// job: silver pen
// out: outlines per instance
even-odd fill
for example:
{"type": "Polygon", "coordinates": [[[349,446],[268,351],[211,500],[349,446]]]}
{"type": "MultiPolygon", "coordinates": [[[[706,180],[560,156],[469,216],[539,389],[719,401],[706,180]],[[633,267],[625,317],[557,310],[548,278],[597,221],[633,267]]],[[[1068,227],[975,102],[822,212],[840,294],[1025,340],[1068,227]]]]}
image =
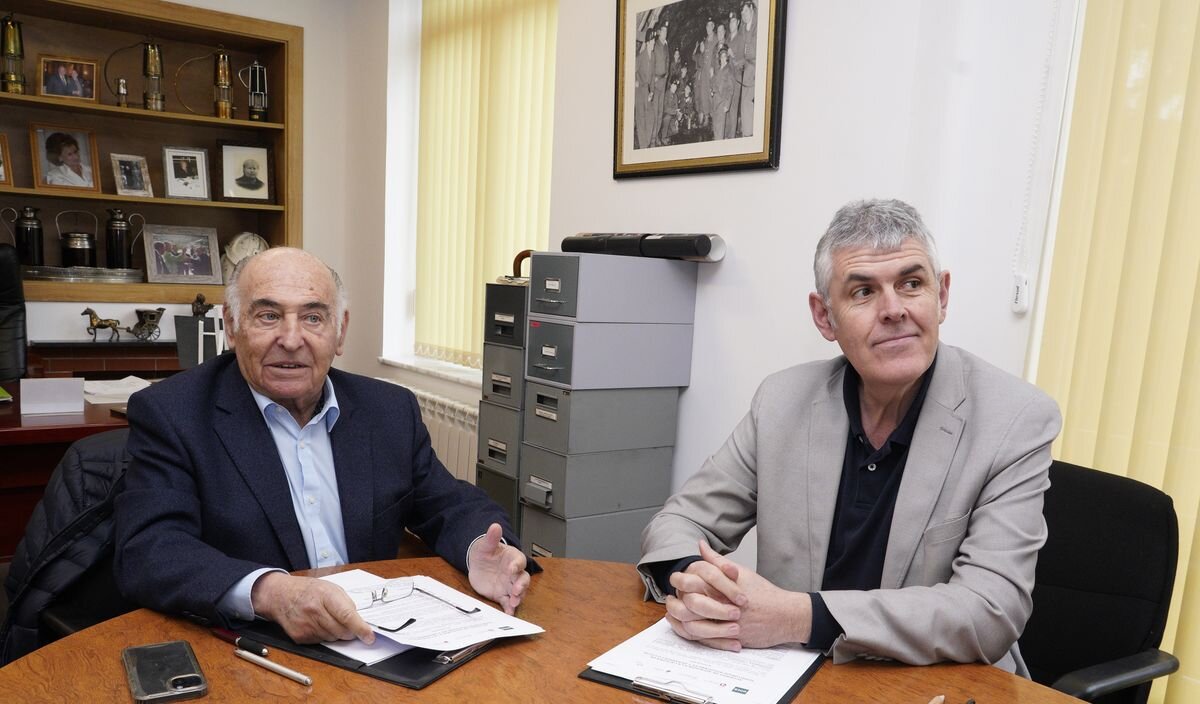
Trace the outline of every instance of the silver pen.
{"type": "Polygon", "coordinates": [[[309,686],[312,684],[311,678],[303,674],[255,654],[241,649],[236,649],[234,655],[304,685],[309,686]]]}

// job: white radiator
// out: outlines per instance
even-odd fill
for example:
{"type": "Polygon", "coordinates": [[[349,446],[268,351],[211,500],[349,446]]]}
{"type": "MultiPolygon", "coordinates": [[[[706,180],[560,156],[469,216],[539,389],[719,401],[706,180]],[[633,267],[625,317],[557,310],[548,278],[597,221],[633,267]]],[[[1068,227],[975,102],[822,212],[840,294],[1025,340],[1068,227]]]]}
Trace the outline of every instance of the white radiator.
{"type": "Polygon", "coordinates": [[[474,483],[477,451],[478,408],[422,390],[410,387],[411,391],[416,395],[424,421],[429,431],[433,448],[437,456],[451,473],[457,478],[474,483]]]}

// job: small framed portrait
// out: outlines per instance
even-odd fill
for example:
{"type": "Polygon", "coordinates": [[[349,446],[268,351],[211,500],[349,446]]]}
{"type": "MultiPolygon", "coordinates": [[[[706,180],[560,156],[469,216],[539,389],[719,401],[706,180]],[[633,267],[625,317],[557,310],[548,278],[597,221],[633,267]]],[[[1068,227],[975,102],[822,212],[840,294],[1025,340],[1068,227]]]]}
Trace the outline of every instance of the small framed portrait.
{"type": "Polygon", "coordinates": [[[99,162],[95,134],[87,129],[34,123],[29,126],[35,189],[73,189],[99,192],[99,162]]]}
{"type": "Polygon", "coordinates": [[[146,158],[142,156],[112,153],[110,157],[117,191],[117,195],[128,196],[153,197],[153,190],[146,158]]]}
{"type": "Polygon", "coordinates": [[[146,260],[147,280],[153,283],[217,284],[222,284],[222,275],[219,257],[217,230],[213,228],[146,224],[143,233],[146,260]]]}
{"type": "Polygon", "coordinates": [[[615,120],[613,178],[759,168],[779,168],[786,0],[618,0],[617,23],[615,120]]]}
{"type": "Polygon", "coordinates": [[[11,167],[11,158],[8,146],[7,136],[4,134],[0,134],[0,185],[9,186],[13,186],[13,177],[11,167]]]}
{"type": "Polygon", "coordinates": [[[210,200],[209,178],[206,149],[198,148],[165,146],[163,150],[163,165],[165,181],[165,195],[169,198],[204,200],[210,200]]]}
{"type": "Polygon", "coordinates": [[[261,203],[275,203],[275,189],[271,148],[265,145],[218,141],[220,153],[218,161],[218,181],[221,191],[220,200],[261,203]]]}
{"type": "Polygon", "coordinates": [[[91,102],[97,102],[96,84],[98,60],[57,56],[41,55],[39,59],[39,72],[41,79],[39,83],[39,95],[91,102]]]}

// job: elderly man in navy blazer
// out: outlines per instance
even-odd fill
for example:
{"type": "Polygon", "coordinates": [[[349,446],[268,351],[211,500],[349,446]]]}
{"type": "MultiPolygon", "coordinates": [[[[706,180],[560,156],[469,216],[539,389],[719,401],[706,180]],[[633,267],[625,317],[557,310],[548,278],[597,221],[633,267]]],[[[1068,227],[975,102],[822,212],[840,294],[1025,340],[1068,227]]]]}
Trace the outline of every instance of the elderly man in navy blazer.
{"type": "Polygon", "coordinates": [[[434,455],[413,394],[400,386],[330,369],[334,357],[342,353],[350,316],[339,276],[311,254],[279,247],[242,261],[227,284],[224,323],[231,352],[133,395],[129,404],[131,462],[124,490],[116,502],[115,576],[123,594],[142,605],[212,623],[259,617],[279,623],[297,643],[358,638],[370,644],[374,635],[341,588],[322,580],[291,575],[289,571],[395,557],[406,527],[451,564],[467,573],[473,589],[512,613],[530,584],[525,561],[503,510],[472,485],[454,479],[434,455]]]}

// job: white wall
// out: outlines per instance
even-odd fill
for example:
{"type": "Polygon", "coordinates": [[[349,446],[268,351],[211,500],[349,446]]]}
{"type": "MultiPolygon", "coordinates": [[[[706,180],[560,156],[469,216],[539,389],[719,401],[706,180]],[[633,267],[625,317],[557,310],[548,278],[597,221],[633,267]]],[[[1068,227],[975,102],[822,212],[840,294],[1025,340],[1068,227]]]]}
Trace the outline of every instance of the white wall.
{"type": "Polygon", "coordinates": [[[746,410],[756,386],[771,370],[839,353],[813,328],[805,299],[812,286],[811,261],[816,242],[837,208],[851,199],[897,196],[916,205],[939,240],[943,266],[952,271],[951,304],[942,339],[969,349],[1014,374],[1021,374],[1030,332],[1029,316],[1014,315],[1008,306],[1015,259],[1036,282],[1077,3],[1024,0],[1001,3],[964,3],[953,0],[790,2],[787,21],[781,164],[779,170],[612,180],[612,153],[614,4],[581,0],[562,0],[558,53],[550,247],[567,235],[584,231],[707,232],[722,234],[730,249],[724,261],[700,266],[691,386],[682,395],[674,472],[677,487],[720,445],[746,410]]]}

